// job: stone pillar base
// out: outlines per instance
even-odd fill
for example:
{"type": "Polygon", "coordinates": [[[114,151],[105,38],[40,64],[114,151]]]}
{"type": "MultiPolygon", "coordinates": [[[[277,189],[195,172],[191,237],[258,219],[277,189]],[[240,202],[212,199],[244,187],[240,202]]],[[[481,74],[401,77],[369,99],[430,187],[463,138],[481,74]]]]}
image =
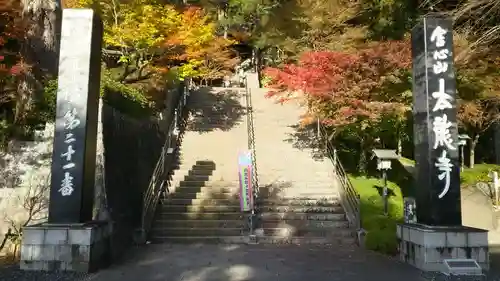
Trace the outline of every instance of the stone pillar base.
{"type": "Polygon", "coordinates": [[[442,272],[446,271],[443,261],[446,259],[474,259],[481,267],[483,271],[489,270],[488,230],[486,230],[462,226],[458,227],[450,227],[430,226],[419,224],[411,224],[405,223],[397,225],[397,236],[399,243],[399,251],[401,260],[414,266],[424,271],[442,272]]]}
{"type": "Polygon", "coordinates": [[[21,249],[21,254],[20,269],[25,270],[54,271],[92,272],[103,267],[107,266],[110,260],[110,247],[111,225],[107,222],[90,222],[81,224],[42,224],[30,226],[23,228],[23,235],[21,249]]]}

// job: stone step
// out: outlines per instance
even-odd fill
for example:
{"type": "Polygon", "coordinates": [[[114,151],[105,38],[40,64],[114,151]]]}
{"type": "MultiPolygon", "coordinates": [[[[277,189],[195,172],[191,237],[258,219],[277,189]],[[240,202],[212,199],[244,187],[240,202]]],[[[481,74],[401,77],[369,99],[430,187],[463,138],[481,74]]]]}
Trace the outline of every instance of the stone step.
{"type": "MultiPolygon", "coordinates": [[[[225,110],[214,110],[214,104],[209,102],[205,103],[195,102],[190,105],[194,109],[189,116],[189,119],[193,118],[197,118],[210,119],[206,121],[214,120],[212,121],[229,119],[228,116],[228,112],[225,110]],[[208,115],[206,114],[209,113],[208,115]]],[[[240,105],[243,107],[239,110],[237,109],[239,108],[234,108],[234,110],[238,110],[242,115],[246,113],[245,112],[244,105],[240,105]]],[[[237,103],[239,102],[235,100],[236,104],[237,103]]]]}
{"type": "Polygon", "coordinates": [[[162,205],[160,211],[162,213],[184,213],[182,212],[191,213],[202,213],[209,212],[207,213],[224,212],[236,212],[240,211],[240,206],[235,204],[229,205],[224,205],[219,205],[162,205]]]}
{"type": "Polygon", "coordinates": [[[192,181],[197,182],[202,181],[206,182],[210,180],[211,176],[212,175],[192,175],[186,174],[188,175],[184,175],[184,176],[181,180],[181,182],[188,182],[192,181]]]}
{"type": "Polygon", "coordinates": [[[331,228],[303,228],[281,227],[277,227],[275,228],[260,228],[255,230],[255,234],[260,237],[268,236],[279,237],[320,237],[333,238],[354,237],[355,233],[352,229],[344,228],[333,229],[331,228]]]}
{"type": "MultiPolygon", "coordinates": [[[[208,182],[204,180],[191,180],[187,181],[185,180],[181,180],[178,185],[180,188],[181,189],[185,189],[192,188],[194,191],[196,187],[197,188],[203,187],[206,185],[208,185],[208,182]]],[[[197,192],[199,191],[195,191],[193,192],[197,192]]]]}
{"type": "Polygon", "coordinates": [[[187,192],[181,188],[177,187],[174,192],[167,195],[167,200],[176,199],[220,199],[239,200],[237,191],[230,192],[232,191],[226,191],[222,192],[220,191],[216,191],[204,188],[199,188],[200,192],[187,192]]]}
{"type": "Polygon", "coordinates": [[[236,236],[240,236],[246,234],[247,231],[242,228],[160,228],[156,228],[156,224],[151,230],[156,234],[160,234],[164,236],[184,236],[199,237],[236,236]]]}
{"type": "Polygon", "coordinates": [[[247,224],[246,220],[240,219],[242,220],[201,220],[197,219],[187,220],[176,220],[167,219],[163,220],[156,220],[154,225],[155,229],[170,228],[244,228],[247,224]]]}
{"type": "Polygon", "coordinates": [[[317,229],[336,229],[349,228],[349,223],[344,220],[327,221],[303,220],[263,220],[262,223],[262,228],[287,228],[298,229],[302,230],[313,231],[317,229]]]}
{"type": "Polygon", "coordinates": [[[274,206],[260,206],[260,211],[263,212],[287,213],[291,212],[292,213],[297,213],[320,214],[329,213],[336,214],[342,214],[345,212],[341,206],[330,206],[326,207],[322,206],[282,206],[276,205],[274,206]]]}
{"type": "Polygon", "coordinates": [[[337,197],[337,193],[333,191],[311,190],[309,190],[305,192],[301,190],[297,189],[293,190],[294,189],[289,189],[275,195],[269,196],[266,194],[264,194],[260,197],[264,199],[269,199],[273,200],[274,199],[289,200],[298,198],[302,198],[317,199],[337,197]]]}
{"type": "Polygon", "coordinates": [[[164,199],[160,201],[162,205],[220,205],[238,205],[239,207],[239,200],[236,198],[226,198],[222,199],[212,198],[197,198],[193,199],[185,198],[167,198],[169,199],[164,199]]]}
{"type": "Polygon", "coordinates": [[[271,236],[265,236],[261,237],[257,237],[257,243],[264,244],[286,244],[303,245],[310,244],[331,245],[352,245],[356,243],[355,238],[353,237],[293,237],[271,236]]]}
{"type": "Polygon", "coordinates": [[[345,213],[325,213],[321,214],[317,213],[310,213],[288,212],[264,212],[260,214],[262,220],[304,220],[327,221],[334,221],[345,220],[345,213]]]}
{"type": "Polygon", "coordinates": [[[184,181],[186,180],[181,181],[179,186],[188,188],[191,187],[198,187],[200,186],[212,189],[238,189],[239,187],[239,182],[235,180],[234,181],[218,180],[212,180],[212,179],[208,181],[199,181],[201,180],[195,181],[184,181]]]}
{"type": "MultiPolygon", "coordinates": [[[[315,188],[305,188],[293,187],[282,190],[276,194],[270,195],[266,191],[262,190],[259,193],[263,199],[273,199],[270,197],[278,197],[281,199],[289,200],[294,199],[301,199],[301,198],[314,200],[338,198],[337,190],[333,189],[315,188]]],[[[219,180],[215,179],[214,176],[209,177],[208,181],[200,177],[198,179],[192,178],[188,174],[189,180],[186,180],[186,175],[185,178],[179,181],[179,187],[205,187],[222,188],[234,190],[239,190],[239,182],[237,179],[231,180],[227,179],[219,180]]]]}
{"type": "MultiPolygon", "coordinates": [[[[240,124],[246,122],[246,120],[244,120],[245,114],[242,114],[241,119],[233,121],[228,118],[227,114],[222,113],[220,114],[213,114],[211,113],[209,117],[205,116],[197,115],[192,115],[186,122],[189,129],[189,125],[196,126],[196,129],[205,128],[210,128],[224,126],[229,123],[230,124],[240,124]]],[[[240,137],[243,139],[245,136],[240,137]]]]}
{"type": "Polygon", "coordinates": [[[214,169],[204,168],[202,169],[190,169],[187,174],[188,175],[212,175],[214,171],[214,169]]]}
{"type": "MultiPolygon", "coordinates": [[[[236,212],[240,211],[239,201],[234,200],[231,204],[226,205],[222,204],[212,205],[181,205],[163,204],[159,206],[159,211],[163,213],[168,213],[191,212],[197,213],[206,212],[236,212]]],[[[298,205],[294,206],[270,205],[265,205],[263,206],[259,206],[259,211],[262,212],[289,213],[327,214],[344,214],[344,209],[340,206],[302,206],[298,205]]]]}
{"type": "MultiPolygon", "coordinates": [[[[217,205],[222,204],[224,205],[239,204],[239,197],[235,195],[231,197],[213,198],[208,197],[204,198],[179,198],[173,197],[160,200],[161,204],[172,205],[217,205]]],[[[275,199],[267,199],[260,201],[259,206],[302,206],[306,207],[311,206],[337,207],[341,205],[338,199],[319,200],[306,198],[308,199],[293,199],[289,200],[275,199]]]]}
{"type": "Polygon", "coordinates": [[[230,194],[234,193],[238,193],[239,190],[237,186],[211,186],[209,182],[180,182],[178,186],[175,189],[175,193],[206,193],[210,194],[219,193],[226,193],[230,194]]]}
{"type": "Polygon", "coordinates": [[[163,212],[159,209],[155,217],[156,221],[167,220],[243,220],[246,218],[246,214],[239,212],[215,212],[193,213],[179,212],[177,213],[163,212]]]}
{"type": "MultiPolygon", "coordinates": [[[[217,130],[223,131],[227,131],[228,127],[232,127],[234,129],[238,127],[242,129],[246,129],[245,122],[244,120],[236,121],[210,121],[202,120],[198,121],[196,120],[187,122],[186,130],[189,131],[204,132],[219,131],[217,130]]],[[[240,138],[242,144],[246,140],[240,135],[243,135],[243,132],[237,133],[233,131],[232,133],[233,137],[231,138],[240,138]]],[[[244,130],[239,130],[242,131],[244,130]]]]}
{"type": "Polygon", "coordinates": [[[185,176],[190,176],[194,175],[194,176],[198,175],[203,176],[211,176],[214,172],[216,170],[208,167],[200,166],[193,167],[193,165],[185,163],[174,163],[172,167],[171,167],[175,172],[175,174],[181,174],[185,176]]]}
{"type": "Polygon", "coordinates": [[[212,167],[214,170],[216,167],[216,163],[214,161],[206,160],[197,160],[196,163],[197,166],[204,167],[212,167]]]}
{"type": "Polygon", "coordinates": [[[220,181],[221,178],[228,181],[238,181],[239,177],[237,171],[237,167],[232,167],[222,168],[215,170],[203,169],[205,170],[199,169],[193,170],[187,166],[183,166],[176,170],[176,173],[182,174],[186,176],[209,176],[212,180],[216,181],[220,181]]]}
{"type": "Polygon", "coordinates": [[[239,244],[248,243],[248,237],[240,235],[236,236],[218,236],[206,237],[208,236],[201,237],[179,236],[171,236],[160,234],[153,233],[150,239],[152,243],[163,243],[167,242],[172,243],[182,243],[189,244],[196,243],[219,244],[239,244]]]}
{"type": "Polygon", "coordinates": [[[266,198],[259,200],[260,204],[266,206],[272,206],[276,205],[285,206],[340,206],[340,199],[336,197],[324,198],[316,199],[307,197],[303,198],[299,198],[283,199],[284,198],[276,199],[270,199],[266,198]]]}
{"type": "Polygon", "coordinates": [[[190,170],[216,170],[218,166],[214,163],[210,163],[209,161],[203,161],[187,158],[185,156],[181,155],[175,159],[173,163],[180,164],[184,166],[190,170]]]}
{"type": "MultiPolygon", "coordinates": [[[[149,239],[154,243],[163,243],[167,242],[172,243],[180,243],[191,244],[195,243],[220,244],[247,244],[250,240],[248,235],[236,236],[225,236],[203,237],[173,236],[168,236],[155,234],[149,239]]],[[[347,237],[337,238],[313,237],[276,237],[266,236],[264,237],[257,237],[256,243],[267,244],[287,244],[302,245],[309,244],[332,245],[351,245],[355,244],[355,239],[347,237]]]]}

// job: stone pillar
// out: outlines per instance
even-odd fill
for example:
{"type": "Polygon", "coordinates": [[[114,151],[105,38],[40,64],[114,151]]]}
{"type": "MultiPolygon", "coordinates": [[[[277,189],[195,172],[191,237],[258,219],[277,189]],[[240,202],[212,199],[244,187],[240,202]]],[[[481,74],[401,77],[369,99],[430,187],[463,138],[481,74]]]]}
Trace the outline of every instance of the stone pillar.
{"type": "Polygon", "coordinates": [[[102,35],[102,23],[92,9],[64,9],[62,15],[56,118],[53,149],[49,211],[48,223],[24,227],[21,254],[21,268],[25,270],[45,270],[80,271],[87,272],[97,269],[109,260],[109,240],[111,228],[108,222],[92,222],[96,163],[96,155],[102,35]]]}
{"type": "Polygon", "coordinates": [[[430,271],[445,271],[444,259],[475,259],[484,270],[489,268],[487,231],[462,226],[460,178],[460,164],[459,160],[456,97],[456,80],[453,65],[453,33],[451,20],[439,16],[427,15],[412,31],[413,85],[413,111],[414,125],[416,204],[417,222],[398,224],[397,235],[400,241],[400,258],[405,261],[423,270],[430,271]]]}
{"type": "Polygon", "coordinates": [[[63,21],[61,31],[60,56],[59,68],[55,134],[54,139],[49,215],[49,223],[80,223],[92,220],[95,172],[100,73],[100,68],[102,37],[102,26],[100,21],[91,9],[64,9],[63,14],[63,21]]]}
{"type": "Polygon", "coordinates": [[[456,113],[456,81],[453,66],[453,45],[452,26],[450,21],[435,17],[425,17],[423,21],[412,30],[413,84],[413,99],[414,133],[417,187],[416,191],[417,217],[419,222],[430,225],[461,225],[460,170],[456,113]]]}

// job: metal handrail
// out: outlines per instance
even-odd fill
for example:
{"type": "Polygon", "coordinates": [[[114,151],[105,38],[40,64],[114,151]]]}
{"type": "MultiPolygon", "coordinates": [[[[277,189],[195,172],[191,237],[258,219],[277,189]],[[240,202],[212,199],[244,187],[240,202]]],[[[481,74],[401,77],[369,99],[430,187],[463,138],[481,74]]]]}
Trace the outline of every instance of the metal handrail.
{"type": "Polygon", "coordinates": [[[173,155],[178,144],[179,136],[183,122],[183,118],[185,111],[185,107],[187,103],[187,99],[190,93],[191,87],[190,79],[186,79],[184,87],[175,109],[174,114],[169,126],[165,142],[163,146],[161,154],[157,162],[143,199],[143,205],[141,227],[142,234],[145,239],[150,229],[161,194],[165,190],[169,193],[168,184],[168,174],[170,171],[169,167],[172,165],[173,158],[168,159],[168,156],[173,155]]]}
{"type": "MultiPolygon", "coordinates": [[[[252,91],[248,86],[246,77],[244,78],[245,92],[247,112],[247,122],[248,144],[247,148],[251,151],[252,157],[252,184],[254,193],[254,197],[256,197],[258,196],[259,187],[258,176],[256,155],[255,140],[255,132],[253,110],[252,95],[252,91]]],[[[254,202],[255,204],[256,198],[254,198],[254,202]]]]}
{"type": "Polygon", "coordinates": [[[243,82],[244,82],[247,117],[247,135],[248,140],[247,147],[250,151],[251,155],[252,167],[252,173],[251,177],[252,185],[252,193],[253,201],[251,213],[249,217],[249,228],[251,240],[255,238],[254,232],[256,227],[255,222],[256,222],[255,217],[257,215],[257,211],[258,207],[256,206],[259,199],[259,186],[256,155],[255,140],[254,115],[253,117],[252,91],[248,86],[247,78],[245,75],[243,82]]]}
{"type": "Polygon", "coordinates": [[[351,183],[340,161],[337,156],[337,152],[332,144],[328,133],[325,127],[318,122],[318,134],[324,142],[324,150],[329,159],[332,161],[335,175],[340,183],[340,187],[339,191],[340,195],[340,202],[345,211],[350,226],[358,230],[362,228],[360,208],[360,196],[351,183]]]}

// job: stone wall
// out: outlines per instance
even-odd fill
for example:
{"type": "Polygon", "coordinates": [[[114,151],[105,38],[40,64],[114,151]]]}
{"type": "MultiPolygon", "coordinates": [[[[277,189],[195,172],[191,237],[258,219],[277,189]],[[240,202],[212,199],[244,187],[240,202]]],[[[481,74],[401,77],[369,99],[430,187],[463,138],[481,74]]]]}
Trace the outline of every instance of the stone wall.
{"type": "Polygon", "coordinates": [[[105,173],[104,181],[106,189],[105,195],[106,199],[101,201],[106,204],[107,210],[113,223],[112,247],[117,250],[113,256],[121,256],[120,250],[124,249],[133,242],[133,236],[134,230],[140,227],[141,220],[143,192],[147,188],[165,139],[165,134],[159,129],[158,120],[152,119],[139,120],[131,118],[104,104],[102,111],[103,117],[103,134],[105,173]]]}
{"type": "MultiPolygon", "coordinates": [[[[48,189],[50,185],[50,167],[52,151],[53,132],[54,128],[53,124],[47,124],[45,130],[36,132],[35,141],[13,141],[9,143],[6,151],[0,153],[0,241],[2,241],[9,228],[18,229],[25,223],[35,223],[42,222],[46,219],[48,202],[48,189]]],[[[10,242],[5,249],[11,249],[10,242]]]]}

